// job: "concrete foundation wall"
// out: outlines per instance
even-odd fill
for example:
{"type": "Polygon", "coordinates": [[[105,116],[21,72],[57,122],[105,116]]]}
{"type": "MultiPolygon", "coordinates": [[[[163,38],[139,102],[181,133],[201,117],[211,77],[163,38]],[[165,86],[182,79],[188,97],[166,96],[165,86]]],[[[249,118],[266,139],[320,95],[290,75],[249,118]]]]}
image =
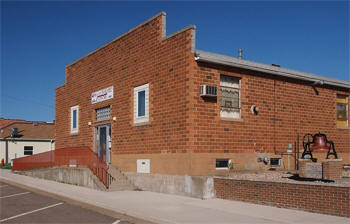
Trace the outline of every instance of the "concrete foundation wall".
{"type": "Polygon", "coordinates": [[[21,174],[34,177],[66,183],[75,185],[82,186],[98,190],[104,190],[104,186],[97,178],[88,168],[82,167],[57,167],[55,168],[50,168],[38,169],[26,171],[20,171],[17,173],[21,174]]]}
{"type": "Polygon", "coordinates": [[[178,175],[147,174],[127,172],[123,173],[132,181],[134,185],[142,190],[163,193],[173,194],[198,198],[204,199],[215,198],[214,183],[213,178],[209,177],[178,175]]]}

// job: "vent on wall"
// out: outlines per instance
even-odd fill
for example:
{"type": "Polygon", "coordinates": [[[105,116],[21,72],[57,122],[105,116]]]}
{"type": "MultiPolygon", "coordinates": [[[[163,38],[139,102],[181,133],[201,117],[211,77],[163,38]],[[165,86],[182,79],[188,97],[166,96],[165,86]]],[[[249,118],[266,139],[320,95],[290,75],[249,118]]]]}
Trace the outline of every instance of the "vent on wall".
{"type": "Polygon", "coordinates": [[[200,96],[203,97],[217,97],[217,88],[216,86],[202,85],[200,87],[200,96]]]}

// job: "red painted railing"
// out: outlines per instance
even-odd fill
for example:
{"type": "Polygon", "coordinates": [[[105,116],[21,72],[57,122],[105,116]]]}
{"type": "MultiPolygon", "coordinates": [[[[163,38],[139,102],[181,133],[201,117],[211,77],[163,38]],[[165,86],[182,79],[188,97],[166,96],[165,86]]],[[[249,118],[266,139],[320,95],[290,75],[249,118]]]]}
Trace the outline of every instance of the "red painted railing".
{"type": "Polygon", "coordinates": [[[98,157],[90,148],[86,147],[75,147],[73,148],[64,148],[58,149],[51,151],[37,154],[30,156],[19,158],[13,160],[13,165],[12,170],[27,170],[31,169],[48,167],[69,166],[87,166],[99,179],[104,185],[108,188],[112,178],[108,172],[108,167],[105,161],[98,157]]]}

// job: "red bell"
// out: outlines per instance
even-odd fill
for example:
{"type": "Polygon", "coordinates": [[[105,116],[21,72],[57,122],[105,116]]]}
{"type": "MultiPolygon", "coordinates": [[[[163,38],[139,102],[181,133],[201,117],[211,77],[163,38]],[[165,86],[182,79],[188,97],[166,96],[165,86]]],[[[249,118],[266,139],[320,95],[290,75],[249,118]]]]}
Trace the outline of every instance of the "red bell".
{"type": "Polygon", "coordinates": [[[313,143],[314,143],[312,147],[310,148],[313,150],[319,151],[328,150],[329,148],[326,143],[326,138],[324,134],[315,134],[314,136],[313,143]]]}

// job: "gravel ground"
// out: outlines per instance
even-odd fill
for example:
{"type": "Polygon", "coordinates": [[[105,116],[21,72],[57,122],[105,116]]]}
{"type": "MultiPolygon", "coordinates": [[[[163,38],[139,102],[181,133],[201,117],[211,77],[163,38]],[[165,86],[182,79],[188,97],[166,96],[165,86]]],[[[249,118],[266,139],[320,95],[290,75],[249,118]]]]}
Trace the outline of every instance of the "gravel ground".
{"type": "Polygon", "coordinates": [[[240,180],[263,181],[282,182],[287,183],[310,184],[334,186],[343,186],[350,187],[350,171],[344,171],[343,174],[343,178],[335,181],[333,182],[326,182],[319,180],[305,181],[307,180],[298,180],[292,179],[296,172],[276,171],[268,171],[254,172],[250,172],[244,171],[246,172],[233,171],[219,176],[229,178],[240,180]]]}

